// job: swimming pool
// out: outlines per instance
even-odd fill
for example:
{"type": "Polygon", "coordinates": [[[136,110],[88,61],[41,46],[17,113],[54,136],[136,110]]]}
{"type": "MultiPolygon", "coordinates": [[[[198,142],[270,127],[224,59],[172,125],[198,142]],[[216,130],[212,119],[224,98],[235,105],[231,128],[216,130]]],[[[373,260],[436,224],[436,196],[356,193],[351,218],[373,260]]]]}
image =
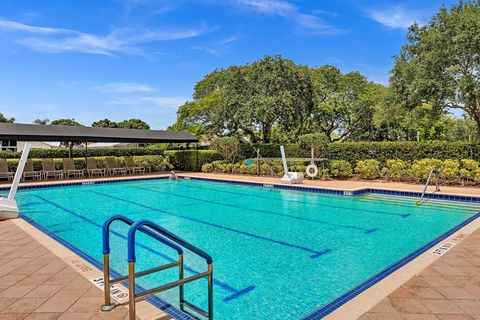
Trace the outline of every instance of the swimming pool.
{"type": "MultiPolygon", "coordinates": [[[[372,194],[348,196],[249,186],[191,179],[174,181],[158,179],[98,184],[92,184],[46,188],[21,189],[17,197],[22,214],[53,234],[76,247],[80,251],[98,261],[102,259],[101,225],[105,219],[114,214],[122,214],[134,220],[149,219],[171,231],[212,255],[214,262],[214,311],[216,319],[299,319],[314,312],[310,318],[318,318],[331,311],[331,307],[318,310],[391,265],[458,225],[477,217],[478,207],[472,204],[431,200],[417,207],[413,198],[372,194]]],[[[177,260],[176,252],[143,235],[138,234],[137,271],[177,260]]],[[[121,273],[127,274],[126,241],[127,226],[113,223],[111,231],[111,267],[121,273]]],[[[185,285],[185,296],[189,300],[206,308],[206,281],[185,285]]],[[[176,270],[137,279],[139,284],[146,289],[176,279],[176,270]]],[[[204,261],[186,253],[186,276],[205,271],[204,261]]],[[[178,295],[176,289],[160,295],[162,299],[176,306],[178,295]]]]}

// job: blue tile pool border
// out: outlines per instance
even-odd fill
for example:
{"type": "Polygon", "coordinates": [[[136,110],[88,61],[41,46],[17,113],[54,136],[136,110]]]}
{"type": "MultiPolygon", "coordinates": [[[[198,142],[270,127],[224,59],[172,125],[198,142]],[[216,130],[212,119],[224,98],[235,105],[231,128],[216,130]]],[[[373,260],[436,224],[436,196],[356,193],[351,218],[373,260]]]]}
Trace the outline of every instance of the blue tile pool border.
{"type": "MultiPolygon", "coordinates": [[[[373,188],[364,188],[353,190],[335,189],[331,189],[312,187],[307,187],[296,185],[273,184],[257,182],[242,181],[201,177],[192,177],[186,175],[178,177],[181,179],[202,180],[206,181],[249,186],[298,191],[316,193],[349,196],[362,196],[370,193],[372,194],[389,195],[409,197],[420,197],[422,193],[415,191],[402,191],[373,188]]],[[[80,181],[75,181],[63,183],[48,184],[20,185],[19,190],[25,189],[50,188],[99,184],[122,183],[135,181],[156,180],[164,180],[170,178],[167,176],[154,176],[148,177],[129,178],[110,180],[80,181]]],[[[480,203],[480,197],[473,196],[426,193],[425,198],[430,199],[452,201],[480,203]]],[[[9,190],[10,186],[0,186],[0,191],[4,191],[9,190]]]]}
{"type": "MultiPolygon", "coordinates": [[[[458,225],[413,252],[400,260],[389,266],[352,289],[318,309],[303,318],[305,320],[309,320],[320,319],[331,313],[363,292],[416,258],[430,249],[434,246],[454,233],[480,217],[480,211],[458,225]]],[[[401,191],[371,188],[365,188],[353,190],[330,189],[292,185],[272,184],[266,183],[220,179],[201,177],[191,177],[187,175],[178,177],[181,179],[190,180],[198,180],[230,184],[276,189],[345,196],[362,196],[368,194],[390,195],[394,196],[413,197],[420,197],[422,192],[410,191],[401,191]]],[[[40,184],[36,185],[20,186],[19,189],[48,188],[89,185],[151,180],[163,180],[168,179],[168,176],[145,177],[105,180],[71,182],[45,185],[40,184]]],[[[100,262],[72,244],[52,233],[24,215],[20,215],[22,219],[71,250],[103,272],[103,266],[100,262]]],[[[156,307],[167,313],[175,319],[184,320],[192,320],[192,318],[175,307],[155,296],[145,299],[156,307]]],[[[480,197],[470,196],[461,196],[444,194],[426,193],[424,198],[439,200],[478,203],[480,204],[480,197]]],[[[0,191],[9,190],[8,186],[0,187],[0,191]]],[[[136,289],[144,289],[140,287],[136,289]]]]}
{"type": "MultiPolygon", "coordinates": [[[[34,227],[54,240],[58,242],[91,264],[103,273],[103,264],[98,260],[77,247],[71,243],[56,235],[26,216],[20,213],[19,217],[34,227]]],[[[144,299],[157,308],[163,311],[175,319],[180,320],[195,320],[195,319],[184,313],[174,306],[154,295],[144,299]]],[[[115,270],[111,270],[111,275],[115,277],[119,277],[122,275],[115,270]]],[[[135,289],[137,291],[144,291],[146,289],[136,284],[135,289]]],[[[128,288],[128,282],[122,282],[122,286],[123,285],[128,288]]]]}

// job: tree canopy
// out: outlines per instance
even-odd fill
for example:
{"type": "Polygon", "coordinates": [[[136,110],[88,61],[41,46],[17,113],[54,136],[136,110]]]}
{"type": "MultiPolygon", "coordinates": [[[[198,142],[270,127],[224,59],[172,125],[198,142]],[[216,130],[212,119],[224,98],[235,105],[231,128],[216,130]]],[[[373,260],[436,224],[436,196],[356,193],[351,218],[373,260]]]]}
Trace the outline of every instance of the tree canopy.
{"type": "Polygon", "coordinates": [[[216,70],[204,77],[195,87],[193,99],[180,107],[177,113],[177,122],[170,128],[174,130],[189,130],[198,135],[222,136],[241,135],[249,136],[252,142],[260,141],[267,142],[278,140],[297,141],[302,134],[318,132],[323,132],[331,141],[353,139],[360,140],[363,136],[368,137],[369,130],[374,130],[371,120],[376,106],[381,102],[381,97],[386,88],[378,84],[370,82],[358,72],[343,74],[335,66],[325,66],[314,68],[296,64],[292,61],[278,56],[266,56],[262,59],[246,66],[233,66],[226,69],[216,70]]]}
{"type": "Polygon", "coordinates": [[[461,1],[449,9],[443,7],[424,27],[414,23],[409,29],[407,37],[407,43],[402,48],[400,54],[395,60],[390,85],[396,100],[406,109],[422,108],[425,103],[429,104],[439,113],[448,108],[462,109],[476,124],[477,140],[480,141],[480,20],[480,1],[465,2],[461,1]]]}
{"type": "Polygon", "coordinates": [[[73,119],[69,119],[64,118],[60,119],[54,120],[50,122],[50,125],[56,125],[73,126],[81,126],[83,125],[79,123],[72,118],[73,119]]]}
{"type": "Polygon", "coordinates": [[[125,120],[120,122],[116,122],[108,119],[101,119],[103,120],[96,121],[92,123],[92,127],[113,128],[137,129],[142,129],[146,130],[150,129],[150,126],[145,122],[139,119],[133,119],[125,120]]]}

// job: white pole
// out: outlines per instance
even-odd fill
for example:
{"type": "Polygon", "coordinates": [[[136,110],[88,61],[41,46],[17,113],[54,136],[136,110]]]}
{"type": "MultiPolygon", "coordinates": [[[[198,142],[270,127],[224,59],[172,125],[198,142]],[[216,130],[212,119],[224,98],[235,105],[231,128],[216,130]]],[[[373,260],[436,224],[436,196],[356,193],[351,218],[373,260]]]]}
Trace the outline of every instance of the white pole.
{"type": "Polygon", "coordinates": [[[16,172],[8,197],[9,200],[14,200],[18,187],[19,184],[24,171],[24,169],[28,156],[31,147],[30,143],[25,143],[25,144],[16,172]]]}
{"type": "Polygon", "coordinates": [[[284,177],[289,177],[289,175],[287,163],[285,153],[284,147],[282,144],[280,147],[281,154],[283,165],[284,173],[284,177]]]}

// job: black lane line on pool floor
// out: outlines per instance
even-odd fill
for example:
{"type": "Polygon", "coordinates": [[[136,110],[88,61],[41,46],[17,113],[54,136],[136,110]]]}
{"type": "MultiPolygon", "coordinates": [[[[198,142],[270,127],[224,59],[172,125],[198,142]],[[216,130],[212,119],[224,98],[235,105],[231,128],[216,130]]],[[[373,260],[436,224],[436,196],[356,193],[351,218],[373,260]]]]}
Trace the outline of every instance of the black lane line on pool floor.
{"type": "Polygon", "coordinates": [[[279,216],[290,218],[292,219],[306,221],[320,224],[335,227],[352,229],[361,231],[365,233],[370,233],[379,230],[376,228],[369,228],[371,229],[356,226],[339,224],[320,220],[301,217],[294,216],[292,215],[274,212],[266,210],[249,208],[238,205],[231,204],[227,204],[211,200],[209,200],[171,193],[159,190],[152,189],[141,187],[135,186],[131,186],[131,188],[134,188],[157,193],[198,201],[204,202],[206,203],[224,206],[234,208],[250,211],[279,216]]]}
{"type": "Polygon", "coordinates": [[[232,194],[241,195],[249,197],[253,197],[263,199],[267,199],[271,200],[291,202],[304,204],[312,206],[320,206],[332,208],[337,209],[347,209],[359,211],[369,213],[375,213],[387,215],[399,216],[405,218],[411,215],[411,214],[392,213],[390,212],[371,210],[359,209],[351,207],[333,206],[335,205],[325,204],[321,203],[321,204],[297,200],[281,199],[252,194],[247,194],[239,192],[220,190],[221,189],[207,188],[202,187],[187,185],[183,185],[180,183],[174,185],[179,186],[185,188],[191,188],[207,190],[224,193],[232,194]]]}
{"type": "MultiPolygon", "coordinates": [[[[254,285],[249,286],[240,290],[236,289],[224,282],[213,278],[213,283],[218,286],[225,290],[230,292],[231,294],[223,299],[224,302],[228,302],[238,298],[247,293],[255,289],[254,285]]],[[[101,229],[103,226],[86,217],[60,205],[54,202],[37,195],[33,195],[43,201],[61,210],[77,217],[101,229]]],[[[163,254],[162,253],[144,245],[140,243],[138,245],[147,251],[161,257],[170,262],[175,262],[175,260],[168,256],[163,254]]],[[[194,274],[198,274],[201,273],[197,271],[185,264],[184,269],[194,274]]],[[[111,231],[111,233],[121,238],[122,239],[127,240],[127,237],[115,231],[111,231]]]]}
{"type": "Polygon", "coordinates": [[[146,205],[122,198],[98,192],[93,191],[89,191],[89,192],[106,197],[117,200],[136,205],[143,208],[154,211],[174,216],[198,223],[228,231],[244,235],[265,241],[274,243],[288,247],[297,249],[312,254],[309,258],[317,258],[323,255],[332,251],[330,248],[319,251],[308,248],[298,245],[262,236],[247,232],[216,224],[197,219],[179,214],[174,213],[146,205]]]}

